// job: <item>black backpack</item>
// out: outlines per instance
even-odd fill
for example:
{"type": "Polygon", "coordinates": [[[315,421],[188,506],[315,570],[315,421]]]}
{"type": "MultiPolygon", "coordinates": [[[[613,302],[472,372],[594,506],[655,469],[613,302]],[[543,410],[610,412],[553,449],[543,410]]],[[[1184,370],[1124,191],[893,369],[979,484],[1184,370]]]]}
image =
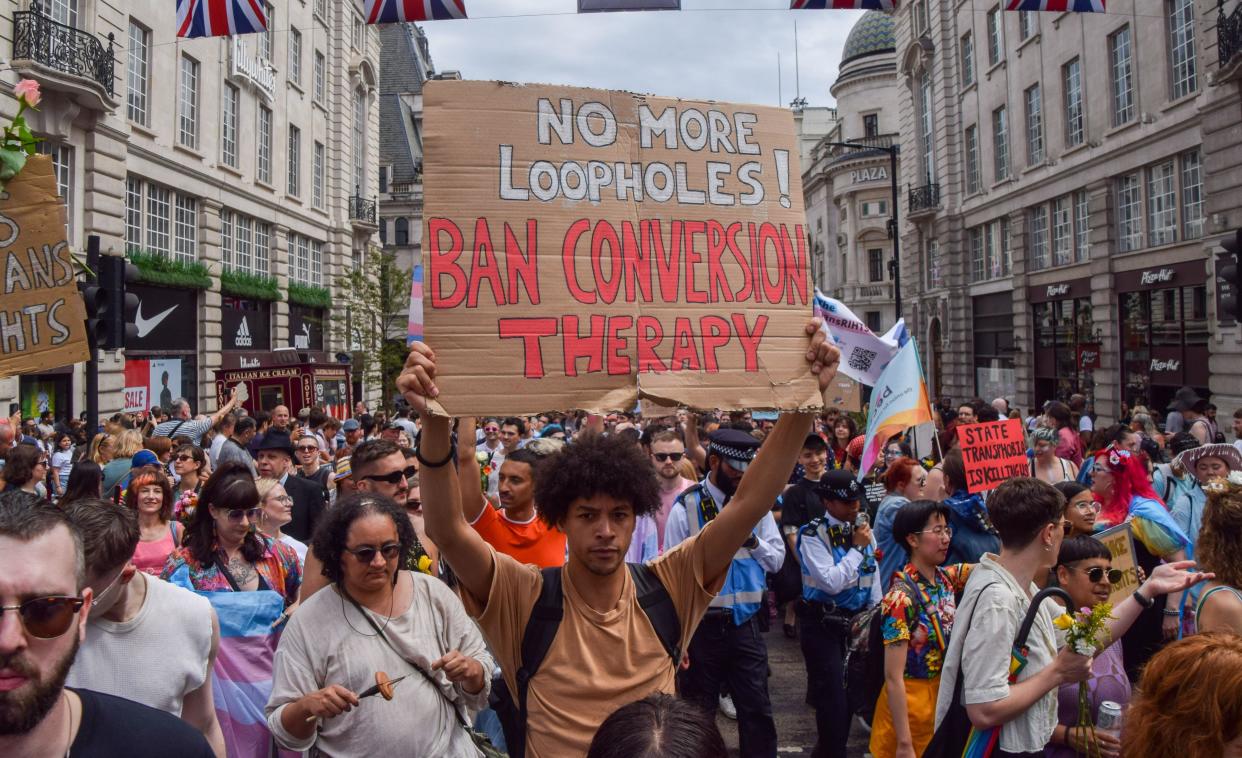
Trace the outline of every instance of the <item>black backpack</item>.
{"type": "MultiPolygon", "coordinates": [[[[501,718],[506,724],[505,734],[509,757],[524,758],[526,748],[527,697],[530,681],[536,674],[552,645],[564,615],[562,567],[542,568],[543,584],[524,632],[521,647],[521,666],[515,674],[517,686],[515,709],[510,718],[501,718]]],[[[675,666],[680,665],[681,655],[680,642],[681,628],[676,609],[668,592],[654,572],[645,564],[628,563],[627,567],[634,583],[637,600],[675,666]]]]}
{"type": "MultiPolygon", "coordinates": [[[[882,603],[857,614],[851,623],[850,641],[845,664],[846,689],[849,712],[861,716],[869,725],[872,721],[877,703],[885,681],[883,631],[884,614],[880,610],[882,603]]],[[[921,595],[902,571],[899,587],[908,594],[915,605],[921,605],[921,595]]]]}

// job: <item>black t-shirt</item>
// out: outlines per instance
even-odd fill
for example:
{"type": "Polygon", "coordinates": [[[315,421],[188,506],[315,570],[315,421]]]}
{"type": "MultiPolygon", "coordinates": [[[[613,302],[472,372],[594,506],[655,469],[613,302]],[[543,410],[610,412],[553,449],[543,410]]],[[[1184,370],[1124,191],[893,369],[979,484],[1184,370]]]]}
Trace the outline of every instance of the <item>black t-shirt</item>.
{"type": "Polygon", "coordinates": [[[821,499],[813,488],[817,483],[804,478],[797,484],[786,490],[781,496],[781,517],[780,524],[783,533],[786,527],[800,528],[814,519],[823,516],[825,510],[821,499]]]}
{"type": "Polygon", "coordinates": [[[179,758],[214,758],[214,754],[204,736],[184,721],[169,714],[132,701],[84,689],[73,689],[82,702],[81,724],[70,749],[72,758],[163,758],[170,755],[179,758]]]}

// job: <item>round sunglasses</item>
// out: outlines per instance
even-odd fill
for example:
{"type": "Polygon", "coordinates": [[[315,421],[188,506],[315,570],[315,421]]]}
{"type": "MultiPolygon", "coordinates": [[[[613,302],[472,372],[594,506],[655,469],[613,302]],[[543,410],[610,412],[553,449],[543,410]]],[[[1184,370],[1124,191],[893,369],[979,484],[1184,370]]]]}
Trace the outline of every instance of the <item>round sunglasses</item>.
{"type": "Polygon", "coordinates": [[[402,547],[400,543],[387,543],[378,548],[371,546],[363,546],[355,548],[346,548],[346,552],[351,553],[359,563],[365,565],[372,563],[378,552],[386,561],[396,558],[400,552],[402,547]]]}
{"type": "Polygon", "coordinates": [[[1100,566],[1096,566],[1086,569],[1073,566],[1066,566],[1072,570],[1079,571],[1085,574],[1090,582],[1095,583],[1100,583],[1107,575],[1108,583],[1114,585],[1119,584],[1123,581],[1124,573],[1121,569],[1112,568],[1106,569],[1100,566]]]}
{"type": "Polygon", "coordinates": [[[54,639],[67,632],[84,602],[83,598],[72,596],[44,596],[30,599],[18,605],[8,606],[0,606],[0,615],[11,610],[16,611],[26,632],[33,637],[41,639],[54,639]]]}

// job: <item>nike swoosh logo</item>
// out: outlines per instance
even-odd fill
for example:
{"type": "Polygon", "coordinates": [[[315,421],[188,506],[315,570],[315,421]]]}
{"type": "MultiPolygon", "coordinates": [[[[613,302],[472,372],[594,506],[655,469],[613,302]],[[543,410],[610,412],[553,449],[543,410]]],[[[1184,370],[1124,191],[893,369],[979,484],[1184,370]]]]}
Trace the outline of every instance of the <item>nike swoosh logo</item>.
{"type": "Polygon", "coordinates": [[[152,331],[179,306],[177,305],[172,306],[166,310],[150,318],[143,318],[142,313],[142,304],[140,301],[135,318],[135,324],[138,338],[144,337],[152,331]]]}

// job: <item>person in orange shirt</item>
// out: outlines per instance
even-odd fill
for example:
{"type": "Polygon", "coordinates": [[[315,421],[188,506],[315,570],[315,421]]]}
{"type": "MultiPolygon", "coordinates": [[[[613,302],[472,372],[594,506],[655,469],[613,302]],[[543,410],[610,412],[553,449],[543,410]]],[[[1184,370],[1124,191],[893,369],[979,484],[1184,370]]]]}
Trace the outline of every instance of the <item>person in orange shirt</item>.
{"type": "Polygon", "coordinates": [[[566,538],[564,533],[538,518],[534,495],[534,467],[544,455],[534,448],[519,448],[508,454],[499,468],[498,495],[502,509],[497,509],[484,497],[481,486],[482,476],[475,448],[475,419],[463,419],[459,425],[458,470],[464,517],[481,537],[499,552],[510,556],[521,563],[547,568],[563,566],[566,555],[566,538]]]}

